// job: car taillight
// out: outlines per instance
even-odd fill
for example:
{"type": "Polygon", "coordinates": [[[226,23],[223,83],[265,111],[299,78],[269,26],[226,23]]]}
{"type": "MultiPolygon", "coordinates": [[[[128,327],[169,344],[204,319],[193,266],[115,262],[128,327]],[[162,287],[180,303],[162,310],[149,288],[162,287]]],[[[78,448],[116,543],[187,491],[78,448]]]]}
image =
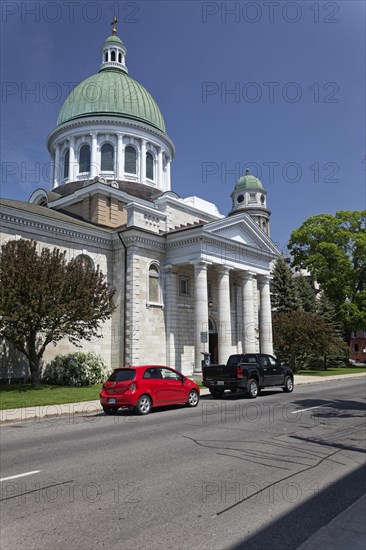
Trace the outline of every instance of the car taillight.
{"type": "Polygon", "coordinates": [[[243,373],[242,368],[240,365],[238,368],[237,366],[236,375],[237,373],[237,378],[243,378],[243,373]]]}
{"type": "Polygon", "coordinates": [[[135,381],[134,383],[131,384],[128,389],[131,391],[133,391],[137,389],[137,385],[135,381]]]}

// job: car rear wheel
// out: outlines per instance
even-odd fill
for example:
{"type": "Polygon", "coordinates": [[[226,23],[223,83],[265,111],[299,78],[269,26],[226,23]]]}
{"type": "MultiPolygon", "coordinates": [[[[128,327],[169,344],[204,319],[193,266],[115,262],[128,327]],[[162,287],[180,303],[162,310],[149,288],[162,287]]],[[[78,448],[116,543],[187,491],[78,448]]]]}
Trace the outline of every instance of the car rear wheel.
{"type": "Polygon", "coordinates": [[[224,393],[224,389],[219,389],[213,388],[209,390],[213,398],[220,398],[222,397],[224,393]]]}
{"type": "Polygon", "coordinates": [[[287,376],[285,380],[285,385],[283,389],[285,393],[286,392],[289,393],[293,391],[293,386],[294,388],[293,381],[293,380],[291,376],[287,376]]]}
{"type": "Polygon", "coordinates": [[[248,390],[250,398],[255,398],[258,396],[259,392],[259,387],[257,381],[254,379],[250,379],[249,381],[248,390]]]}
{"type": "Polygon", "coordinates": [[[188,407],[195,407],[198,405],[199,401],[199,396],[196,390],[191,390],[188,395],[188,399],[187,403],[186,403],[188,407]]]}
{"type": "Polygon", "coordinates": [[[152,404],[151,398],[147,395],[142,395],[139,399],[135,408],[139,415],[146,415],[150,412],[152,404]]]}
{"type": "Polygon", "coordinates": [[[110,415],[112,415],[116,413],[118,409],[117,407],[105,406],[103,406],[103,410],[105,414],[110,415]]]}

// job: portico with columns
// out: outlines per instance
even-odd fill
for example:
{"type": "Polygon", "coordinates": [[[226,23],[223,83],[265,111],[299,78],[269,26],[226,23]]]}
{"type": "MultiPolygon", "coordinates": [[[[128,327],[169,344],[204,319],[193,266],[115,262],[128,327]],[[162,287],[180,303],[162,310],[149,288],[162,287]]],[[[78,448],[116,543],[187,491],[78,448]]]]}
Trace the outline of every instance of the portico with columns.
{"type": "MultiPolygon", "coordinates": [[[[191,365],[196,372],[200,370],[204,352],[211,353],[211,359],[225,364],[230,354],[258,352],[273,354],[271,306],[270,299],[270,263],[278,254],[277,248],[264,232],[258,233],[256,224],[248,214],[244,213],[199,227],[170,233],[166,235],[166,260],[169,265],[170,277],[175,277],[166,288],[167,309],[176,313],[166,316],[166,334],[175,334],[176,352],[169,339],[169,357],[175,359],[175,365],[182,360],[182,346],[178,344],[181,337],[178,330],[177,318],[181,311],[193,329],[194,335],[194,348],[191,365]],[[191,289],[188,296],[183,297],[179,292],[179,272],[190,273],[191,289]],[[215,339],[210,332],[210,325],[216,328],[215,339]]],[[[187,349],[181,366],[184,370],[188,370],[187,349]]]]}

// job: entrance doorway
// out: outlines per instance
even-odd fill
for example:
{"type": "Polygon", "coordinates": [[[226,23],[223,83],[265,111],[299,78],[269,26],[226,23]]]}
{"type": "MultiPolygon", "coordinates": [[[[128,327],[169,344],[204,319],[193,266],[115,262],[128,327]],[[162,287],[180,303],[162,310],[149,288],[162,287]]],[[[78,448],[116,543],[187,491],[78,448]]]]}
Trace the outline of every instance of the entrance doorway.
{"type": "Polygon", "coordinates": [[[215,322],[211,319],[209,317],[209,352],[211,355],[211,359],[210,357],[211,364],[218,364],[218,335],[216,326],[215,322]]]}

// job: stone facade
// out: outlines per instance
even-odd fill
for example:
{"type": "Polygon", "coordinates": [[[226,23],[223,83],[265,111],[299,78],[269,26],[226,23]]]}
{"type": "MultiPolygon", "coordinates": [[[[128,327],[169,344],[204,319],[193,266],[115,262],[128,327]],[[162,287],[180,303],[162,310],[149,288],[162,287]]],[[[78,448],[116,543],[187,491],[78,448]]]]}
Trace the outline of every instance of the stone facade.
{"type": "MultiPolygon", "coordinates": [[[[98,265],[115,291],[116,309],[111,319],[102,326],[102,339],[82,343],[82,348],[100,353],[111,368],[126,364],[167,364],[188,375],[200,370],[204,353],[210,353],[214,361],[225,362],[231,353],[258,351],[273,353],[269,280],[271,262],[281,253],[269,237],[269,213],[265,191],[260,181],[247,174],[237,182],[232,197],[234,206],[227,217],[223,216],[215,205],[198,197],[181,198],[171,190],[171,164],[174,154],[174,146],[167,134],[161,113],[148,92],[128,77],[125,62],[126,49],[115,35],[105,42],[102,66],[96,78],[108,88],[108,82],[130,82],[142,99],[141,105],[136,102],[131,112],[124,98],[102,97],[100,103],[108,112],[92,112],[89,104],[83,105],[80,84],[72,101],[66,100],[60,114],[57,126],[47,140],[53,168],[52,189],[36,189],[28,202],[0,200],[0,240],[23,238],[36,240],[39,247],[48,246],[65,250],[69,259],[82,254],[98,265]]],[[[2,349],[0,378],[18,377],[26,373],[23,359],[15,360],[12,351],[5,344],[2,349]]],[[[55,347],[47,347],[45,363],[57,354],[75,350],[66,340],[55,347]]]]}

